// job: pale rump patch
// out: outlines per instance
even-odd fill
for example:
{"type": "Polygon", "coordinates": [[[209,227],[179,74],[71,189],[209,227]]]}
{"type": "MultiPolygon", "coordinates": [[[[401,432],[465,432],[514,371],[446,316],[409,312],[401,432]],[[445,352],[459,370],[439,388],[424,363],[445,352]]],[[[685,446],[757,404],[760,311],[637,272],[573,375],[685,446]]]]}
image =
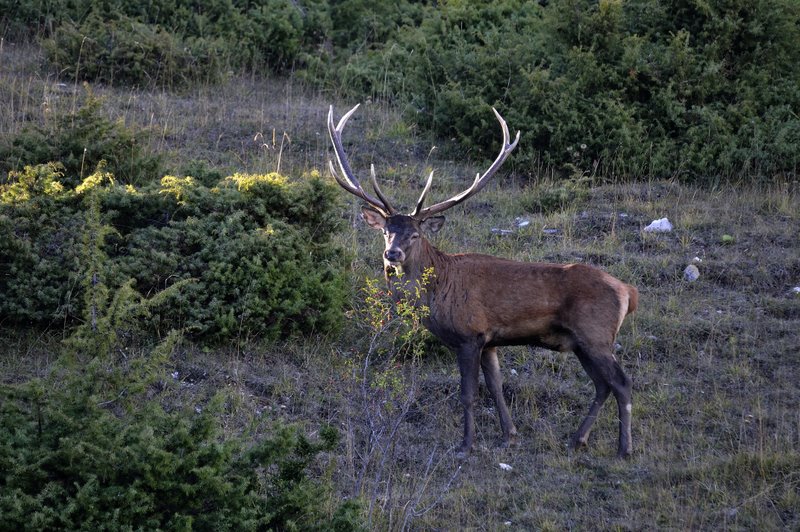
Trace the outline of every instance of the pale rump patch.
{"type": "Polygon", "coordinates": [[[627,289],[624,285],[621,284],[615,287],[620,305],[620,312],[618,320],[617,329],[617,334],[628,312],[629,302],[630,304],[629,295],[627,289]]]}

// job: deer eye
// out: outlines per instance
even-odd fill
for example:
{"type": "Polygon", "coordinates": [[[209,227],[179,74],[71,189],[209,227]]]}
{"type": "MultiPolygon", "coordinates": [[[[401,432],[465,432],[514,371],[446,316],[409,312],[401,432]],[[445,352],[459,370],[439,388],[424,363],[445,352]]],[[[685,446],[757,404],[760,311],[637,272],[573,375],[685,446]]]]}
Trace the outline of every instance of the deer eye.
{"type": "Polygon", "coordinates": [[[410,237],[410,240],[415,240],[419,238],[419,233],[414,232],[410,237]]]}

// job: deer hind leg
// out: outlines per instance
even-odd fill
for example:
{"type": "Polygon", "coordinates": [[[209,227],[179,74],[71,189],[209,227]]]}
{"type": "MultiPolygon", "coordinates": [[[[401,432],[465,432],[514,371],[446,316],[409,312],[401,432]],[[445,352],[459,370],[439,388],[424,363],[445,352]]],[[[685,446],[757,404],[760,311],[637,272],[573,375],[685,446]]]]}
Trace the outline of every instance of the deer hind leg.
{"type": "Polygon", "coordinates": [[[576,448],[582,447],[588,445],[588,439],[592,426],[596,420],[600,410],[609,395],[611,390],[606,381],[602,376],[589,356],[585,354],[582,350],[576,348],[576,353],[584,369],[594,383],[595,389],[595,397],[591,405],[588,413],[571,439],[571,447],[576,448]]]}
{"type": "Polygon", "coordinates": [[[502,446],[507,447],[517,442],[517,430],[511,417],[509,409],[504,399],[503,392],[503,383],[498,360],[496,348],[484,348],[481,355],[481,365],[483,372],[486,385],[493,398],[499,414],[503,440],[502,446]]]}
{"type": "Polygon", "coordinates": [[[572,438],[572,445],[576,447],[586,445],[591,428],[603,404],[610,393],[614,394],[618,406],[619,430],[618,457],[628,457],[632,451],[631,423],[632,395],[632,382],[608,349],[602,349],[593,350],[576,348],[576,353],[583,367],[595,385],[596,395],[587,415],[572,438]]]}
{"type": "Polygon", "coordinates": [[[457,452],[457,456],[464,458],[472,451],[474,440],[475,431],[474,408],[477,397],[480,357],[480,347],[469,345],[458,347],[457,356],[461,379],[461,387],[460,398],[464,411],[464,434],[462,443],[457,452]]]}

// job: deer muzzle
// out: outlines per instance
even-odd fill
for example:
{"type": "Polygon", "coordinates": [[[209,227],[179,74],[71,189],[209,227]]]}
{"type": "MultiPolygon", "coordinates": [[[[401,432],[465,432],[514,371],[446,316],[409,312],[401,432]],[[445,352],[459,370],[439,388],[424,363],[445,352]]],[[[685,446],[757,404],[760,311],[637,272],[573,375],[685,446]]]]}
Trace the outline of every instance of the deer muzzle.
{"type": "Polygon", "coordinates": [[[402,249],[396,248],[390,248],[385,250],[384,256],[385,261],[389,263],[394,265],[401,264],[405,259],[405,254],[402,249]]]}

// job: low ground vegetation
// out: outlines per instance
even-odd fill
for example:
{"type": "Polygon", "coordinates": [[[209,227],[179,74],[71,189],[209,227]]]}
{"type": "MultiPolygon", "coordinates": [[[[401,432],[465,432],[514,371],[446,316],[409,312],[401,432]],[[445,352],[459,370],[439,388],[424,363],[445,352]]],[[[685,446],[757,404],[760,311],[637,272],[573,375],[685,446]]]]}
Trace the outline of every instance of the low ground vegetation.
{"type": "MultiPolygon", "coordinates": [[[[640,308],[623,326],[616,355],[634,380],[634,457],[615,461],[616,425],[613,408],[604,408],[586,451],[570,454],[565,445],[593,390],[573,355],[518,348],[501,349],[505,392],[523,443],[513,450],[496,449],[497,422],[488,393],[481,391],[476,454],[461,463],[453,456],[462,426],[454,358],[419,327],[417,313],[393,314],[381,288],[380,240],[358,220],[358,206],[313,175],[327,167],[326,106],[347,107],[295,77],[284,79],[243,77],[221,87],[207,85],[176,93],[95,85],[93,120],[126,126],[139,140],[142,157],[159,156],[158,177],[146,183],[118,176],[108,166],[74,171],[38,159],[13,170],[2,182],[2,267],[3,301],[25,292],[14,308],[0,315],[1,375],[0,508],[22,525],[75,527],[96,522],[134,527],[383,529],[750,528],[789,529],[800,527],[800,417],[800,360],[797,355],[800,271],[800,192],[791,173],[758,184],[741,178],[702,188],[678,178],[612,182],[596,172],[591,158],[575,160],[565,181],[559,166],[518,161],[471,201],[453,211],[435,243],[447,251],[479,251],[521,260],[592,262],[641,290],[640,308]],[[288,279],[334,279],[340,307],[324,306],[340,326],[301,325],[314,314],[273,298],[243,313],[251,297],[241,287],[283,278],[268,265],[273,252],[282,258],[288,279]],[[72,290],[71,312],[48,314],[60,297],[49,286],[72,290]],[[208,336],[189,326],[190,307],[210,317],[208,336]],[[665,216],[675,224],[671,233],[644,234],[642,227],[665,216]],[[293,314],[272,330],[267,305],[293,314]],[[689,263],[698,266],[700,279],[688,283],[681,274],[689,263]],[[188,268],[177,283],[167,275],[179,265],[188,268]],[[140,504],[119,507],[119,496],[140,504]],[[179,491],[183,498],[153,497],[179,491]]],[[[396,107],[371,102],[353,120],[348,151],[360,176],[373,161],[388,194],[410,206],[432,168],[438,173],[433,195],[444,198],[463,188],[482,164],[453,142],[432,151],[426,135],[408,124],[396,107]]],[[[81,84],[64,87],[35,68],[38,48],[5,47],[0,90],[13,105],[0,115],[3,147],[50,119],[41,99],[61,117],[75,116],[87,99],[81,84]]],[[[304,302],[320,292],[302,288],[304,302]]]]}

